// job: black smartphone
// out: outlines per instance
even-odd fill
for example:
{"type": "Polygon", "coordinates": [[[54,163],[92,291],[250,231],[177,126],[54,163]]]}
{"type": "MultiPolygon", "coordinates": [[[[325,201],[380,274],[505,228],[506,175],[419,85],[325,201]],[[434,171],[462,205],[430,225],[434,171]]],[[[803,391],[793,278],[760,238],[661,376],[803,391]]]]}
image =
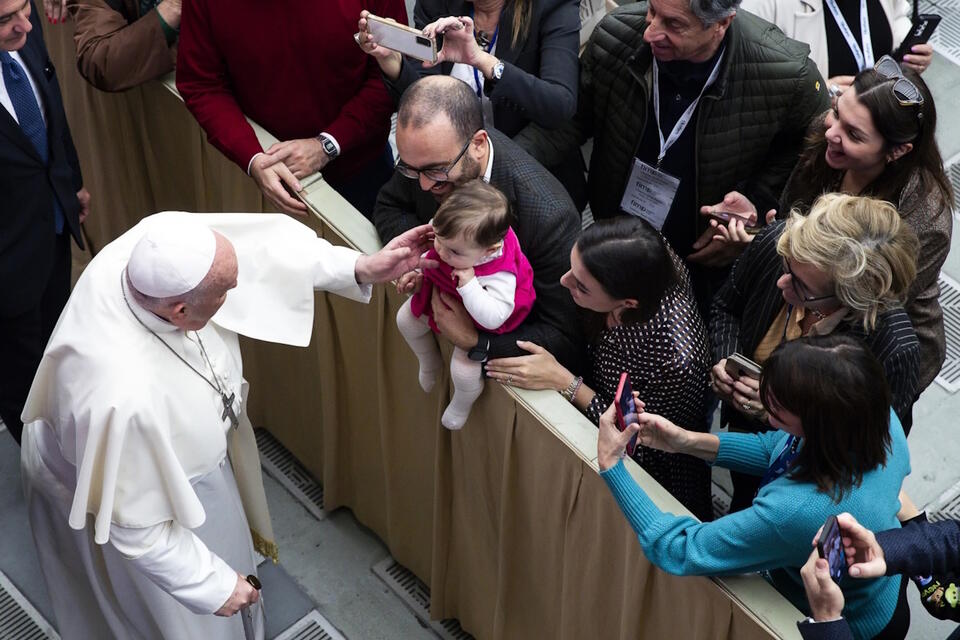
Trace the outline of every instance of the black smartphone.
{"type": "Polygon", "coordinates": [[[913,23],[910,31],[905,38],[896,51],[893,56],[898,62],[902,62],[903,56],[909,53],[911,48],[916,45],[927,43],[942,19],[940,15],[934,14],[921,14],[916,17],[913,23]]]}
{"type": "MultiPolygon", "coordinates": [[[[622,433],[628,426],[626,420],[628,416],[637,414],[632,388],[629,381],[629,377],[627,372],[622,372],[615,398],[616,411],[617,417],[617,426],[622,433]]],[[[632,457],[636,450],[637,436],[636,432],[626,446],[626,454],[632,457]]]]}
{"type": "Polygon", "coordinates": [[[819,556],[827,560],[831,578],[838,583],[846,574],[847,569],[846,560],[840,528],[836,516],[830,515],[824,523],[817,545],[819,556]]]}

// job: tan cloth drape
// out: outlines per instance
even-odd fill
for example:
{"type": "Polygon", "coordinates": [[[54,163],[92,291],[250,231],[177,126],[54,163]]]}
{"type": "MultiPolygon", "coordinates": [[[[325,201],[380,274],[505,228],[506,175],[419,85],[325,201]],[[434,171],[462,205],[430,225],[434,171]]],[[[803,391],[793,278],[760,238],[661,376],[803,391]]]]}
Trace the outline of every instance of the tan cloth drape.
{"type": "MultiPolygon", "coordinates": [[[[323,482],[327,509],[346,506],[386,543],[394,557],[431,586],[433,617],[458,617],[464,628],[481,638],[549,637],[570,638],[736,638],[799,637],[794,624],[802,615],[757,576],[720,581],[669,576],[652,567],[591,462],[595,454],[595,428],[555,394],[514,394],[491,382],[462,432],[449,432],[438,425],[449,391],[446,377],[429,396],[418,388],[416,361],[394,325],[402,297],[379,285],[369,306],[318,293],[313,343],[305,349],[243,341],[244,371],[250,383],[250,417],[255,425],[265,425],[323,482]]],[[[165,208],[198,211],[262,211],[264,201],[250,179],[205,142],[201,131],[176,96],[161,83],[152,83],[123,94],[102,94],[87,86],[75,71],[69,26],[45,26],[93,206],[87,230],[100,247],[145,215],[165,208]]],[[[332,243],[345,244],[336,229],[362,251],[377,248],[372,227],[320,180],[307,188],[309,201],[322,217],[307,222],[332,243]]],[[[631,463],[640,482],[667,508],[679,511],[680,505],[631,463]]]]}

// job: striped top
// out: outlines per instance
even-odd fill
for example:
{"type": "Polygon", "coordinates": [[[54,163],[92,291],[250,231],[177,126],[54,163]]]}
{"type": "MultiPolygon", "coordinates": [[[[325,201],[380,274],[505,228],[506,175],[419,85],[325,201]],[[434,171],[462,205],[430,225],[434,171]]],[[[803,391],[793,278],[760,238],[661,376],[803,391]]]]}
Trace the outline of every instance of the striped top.
{"type": "MultiPolygon", "coordinates": [[[[752,354],[782,308],[784,300],[776,282],[783,274],[781,257],[776,250],[777,242],[785,227],[785,222],[777,221],[758,234],[734,265],[727,281],[714,298],[709,333],[714,363],[734,353],[752,354]]],[[[912,426],[911,408],[919,392],[919,343],[910,320],[902,307],[884,312],[878,316],[876,326],[872,332],[866,333],[859,321],[845,320],[834,330],[862,339],[881,364],[892,394],[892,406],[907,434],[912,426]]],[[[744,431],[765,430],[769,427],[724,406],[722,420],[744,431]]]]}

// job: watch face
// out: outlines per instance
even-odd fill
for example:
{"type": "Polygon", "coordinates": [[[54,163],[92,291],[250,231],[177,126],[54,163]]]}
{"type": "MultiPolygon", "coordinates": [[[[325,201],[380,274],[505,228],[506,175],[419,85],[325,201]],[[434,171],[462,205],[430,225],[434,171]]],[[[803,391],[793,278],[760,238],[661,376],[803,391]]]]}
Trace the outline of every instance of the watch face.
{"type": "Polygon", "coordinates": [[[322,143],[324,150],[329,156],[333,156],[337,155],[337,150],[335,145],[329,139],[323,138],[322,143]]]}

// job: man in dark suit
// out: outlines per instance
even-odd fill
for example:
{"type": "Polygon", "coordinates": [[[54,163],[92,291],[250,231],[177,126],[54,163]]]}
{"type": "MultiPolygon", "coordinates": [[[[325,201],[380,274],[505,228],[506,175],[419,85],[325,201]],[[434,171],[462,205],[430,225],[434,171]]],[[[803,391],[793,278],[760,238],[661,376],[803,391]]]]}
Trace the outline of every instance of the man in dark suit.
{"type": "Polygon", "coordinates": [[[0,166],[0,343],[0,416],[18,443],[22,427],[20,413],[44,348],[70,292],[70,235],[82,249],[80,225],[88,211],[90,196],[83,186],[77,155],[71,138],[54,69],[44,44],[39,18],[31,0],[0,0],[0,166]]]}
{"type": "Polygon", "coordinates": [[[459,185],[480,177],[502,191],[509,200],[515,219],[514,227],[522,249],[533,269],[537,302],[524,324],[513,332],[496,335],[479,332],[459,300],[435,292],[433,303],[434,319],[442,334],[476,360],[525,354],[516,344],[517,339],[533,342],[545,348],[570,367],[578,356],[579,327],[572,300],[558,280],[569,268],[569,254],[580,229],[580,216],[563,187],[552,175],[499,131],[484,129],[481,105],[467,84],[448,76],[433,76],[414,82],[402,97],[398,111],[397,144],[400,158],[395,174],[380,191],[372,217],[383,243],[414,226],[430,221],[441,201],[459,185]]]}

